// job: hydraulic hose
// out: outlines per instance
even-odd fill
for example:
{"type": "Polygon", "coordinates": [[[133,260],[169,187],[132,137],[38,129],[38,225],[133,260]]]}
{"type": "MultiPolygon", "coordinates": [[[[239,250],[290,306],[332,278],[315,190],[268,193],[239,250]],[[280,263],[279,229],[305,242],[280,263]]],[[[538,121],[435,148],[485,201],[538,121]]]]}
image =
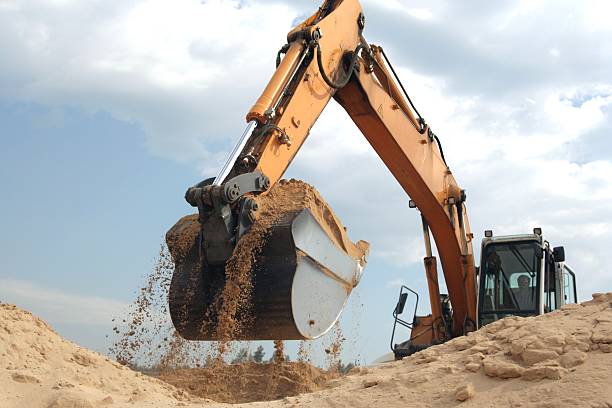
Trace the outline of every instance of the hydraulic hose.
{"type": "Polygon", "coordinates": [[[347,74],[345,78],[341,81],[337,83],[333,82],[326,73],[322,61],[322,54],[320,44],[316,41],[317,57],[317,61],[320,73],[323,79],[328,86],[334,89],[338,89],[342,88],[347,85],[351,77],[355,67],[359,53],[364,47],[361,43],[358,45],[353,53],[347,74]]]}

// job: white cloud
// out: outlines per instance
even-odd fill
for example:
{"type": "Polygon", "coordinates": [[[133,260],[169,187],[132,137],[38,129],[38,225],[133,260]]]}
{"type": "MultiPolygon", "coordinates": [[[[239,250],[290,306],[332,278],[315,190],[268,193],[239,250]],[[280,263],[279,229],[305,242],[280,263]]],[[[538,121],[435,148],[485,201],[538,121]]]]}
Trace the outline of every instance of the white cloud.
{"type": "Polygon", "coordinates": [[[431,10],[423,8],[413,8],[407,10],[407,13],[412,16],[420,20],[428,20],[432,19],[433,15],[431,11],[431,10]]]}
{"type": "Polygon", "coordinates": [[[587,30],[592,31],[599,31],[608,32],[612,31],[612,26],[610,23],[610,17],[612,14],[612,4],[606,0],[589,0],[588,5],[591,7],[585,7],[584,19],[585,21],[587,30]]]}
{"type": "Polygon", "coordinates": [[[53,324],[75,324],[105,326],[109,326],[112,319],[127,310],[127,305],[116,300],[107,298],[66,293],[61,291],[46,288],[32,282],[26,281],[0,278],[0,299],[5,303],[11,303],[34,313],[53,324]]]}
{"type": "Polygon", "coordinates": [[[154,153],[168,158],[205,164],[207,172],[223,160],[220,153],[229,149],[232,140],[238,137],[243,126],[245,114],[273,69],[276,50],[281,46],[295,16],[288,6],[280,4],[242,6],[239,2],[222,0],[170,2],[155,0],[143,0],[129,3],[116,1],[73,2],[31,1],[18,2],[0,10],[0,60],[4,61],[0,72],[1,100],[41,103],[54,106],[72,106],[90,111],[107,111],[119,119],[139,124],[146,132],[149,146],[154,153]]]}
{"type": "MultiPolygon", "coordinates": [[[[586,277],[583,289],[612,286],[605,272],[606,243],[612,239],[612,225],[607,220],[612,209],[612,183],[606,176],[612,170],[611,157],[577,163],[572,158],[572,149],[593,150],[587,139],[595,130],[611,127],[612,85],[609,74],[612,57],[607,1],[594,1],[586,3],[549,1],[470,5],[441,1],[401,2],[363,1],[368,23],[364,34],[386,48],[415,103],[444,143],[446,157],[460,184],[467,189],[470,216],[477,238],[486,227],[502,233],[521,233],[542,225],[556,244],[565,244],[569,259],[586,277]]],[[[277,49],[282,45],[292,20],[315,7],[309,2],[255,1],[182,1],[141,0],[133,2],[28,2],[0,2],[0,60],[9,62],[0,67],[0,85],[5,99],[107,111],[118,118],[140,124],[146,132],[152,151],[165,157],[194,162],[207,175],[215,174],[244,126],[244,115],[271,75],[277,49]]],[[[407,208],[408,198],[344,112],[331,104],[313,129],[312,134],[290,169],[290,175],[308,179],[327,197],[354,237],[372,241],[372,255],[398,267],[419,262],[423,254],[418,213],[407,208]]]]}
{"type": "Polygon", "coordinates": [[[415,19],[423,21],[428,21],[434,19],[436,14],[440,13],[445,8],[443,2],[437,1],[414,1],[408,2],[400,0],[388,0],[384,2],[379,2],[375,0],[361,0],[361,3],[367,15],[367,11],[373,8],[381,8],[388,12],[400,13],[411,19],[415,19]]]}

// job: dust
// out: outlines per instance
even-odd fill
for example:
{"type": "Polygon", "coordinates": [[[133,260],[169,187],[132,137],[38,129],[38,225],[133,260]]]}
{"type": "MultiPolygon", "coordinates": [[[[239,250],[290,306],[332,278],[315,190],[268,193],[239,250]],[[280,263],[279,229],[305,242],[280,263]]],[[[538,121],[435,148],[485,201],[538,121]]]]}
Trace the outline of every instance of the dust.
{"type": "Polygon", "coordinates": [[[188,341],[180,337],[174,328],[169,315],[168,304],[168,292],[174,269],[174,263],[167,246],[162,243],[158,254],[154,261],[154,266],[124,317],[112,319],[116,323],[113,330],[117,338],[109,349],[109,354],[122,364],[135,368],[145,368],[168,369],[191,366],[196,367],[206,364],[210,359],[211,350],[208,343],[188,341]]]}

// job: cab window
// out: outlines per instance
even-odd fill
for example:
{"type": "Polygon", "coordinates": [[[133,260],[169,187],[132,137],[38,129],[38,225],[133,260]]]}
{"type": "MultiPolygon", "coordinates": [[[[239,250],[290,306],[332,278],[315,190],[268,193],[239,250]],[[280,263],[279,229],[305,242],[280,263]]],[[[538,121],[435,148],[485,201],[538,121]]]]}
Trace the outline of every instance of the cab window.
{"type": "Polygon", "coordinates": [[[538,243],[534,241],[491,244],[487,245],[484,250],[481,267],[481,282],[479,306],[481,325],[510,315],[532,315],[538,313],[538,299],[539,293],[538,289],[540,262],[542,251],[538,243]]]}

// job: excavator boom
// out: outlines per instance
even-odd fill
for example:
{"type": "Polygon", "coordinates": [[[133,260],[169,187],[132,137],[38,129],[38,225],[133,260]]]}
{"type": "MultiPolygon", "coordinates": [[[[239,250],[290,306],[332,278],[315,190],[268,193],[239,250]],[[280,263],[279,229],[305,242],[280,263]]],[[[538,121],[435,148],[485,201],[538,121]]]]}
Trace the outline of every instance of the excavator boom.
{"type": "MultiPolygon", "coordinates": [[[[215,339],[210,307],[227,277],[227,265],[240,238],[249,230],[256,207],[254,197],[267,195],[279,181],[308,136],[313,125],[330,100],[334,98],[347,112],[421,213],[427,253],[425,263],[429,286],[432,315],[420,321],[413,333],[416,342],[429,344],[462,334],[475,328],[476,314],[476,293],[472,239],[465,204],[465,193],[458,185],[444,158],[439,140],[415,109],[381,47],[368,44],[363,36],[365,18],[358,0],[327,0],[316,13],[290,32],[277,60],[277,68],[266,88],[246,116],[249,126],[219,175],[190,188],[186,195],[187,201],[199,209],[198,236],[181,256],[173,248],[185,230],[185,222],[179,222],[167,235],[176,265],[170,295],[170,309],[176,329],[187,339],[215,339]],[[434,237],[452,305],[452,317],[443,312],[437,278],[436,261],[431,252],[430,231],[434,237]]],[[[253,268],[254,297],[256,326],[234,338],[263,339],[316,338],[330,328],[338,317],[351,289],[358,281],[365,259],[353,256],[334,244],[328,233],[307,209],[299,209],[275,222],[253,268]]]]}

